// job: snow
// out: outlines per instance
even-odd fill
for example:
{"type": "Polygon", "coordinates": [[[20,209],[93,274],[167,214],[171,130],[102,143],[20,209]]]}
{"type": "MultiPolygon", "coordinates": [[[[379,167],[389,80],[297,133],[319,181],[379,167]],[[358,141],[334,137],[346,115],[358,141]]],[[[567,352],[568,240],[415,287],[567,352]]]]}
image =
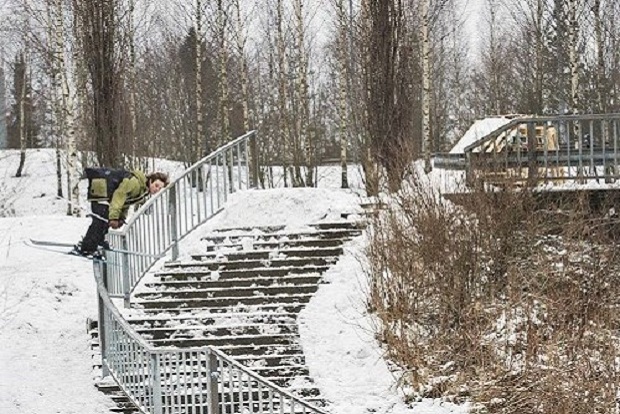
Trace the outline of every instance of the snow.
{"type": "Polygon", "coordinates": [[[511,119],[504,117],[493,117],[480,120],[476,120],[459,141],[454,146],[450,151],[451,154],[463,154],[466,147],[487,135],[511,121],[511,119]]]}
{"type": "MultiPolygon", "coordinates": [[[[0,176],[4,178],[0,196],[0,414],[37,414],[108,413],[113,404],[109,398],[98,392],[94,385],[100,374],[95,370],[86,325],[87,318],[96,318],[96,295],[91,263],[84,259],[30,247],[23,243],[29,238],[73,242],[79,240],[89,224],[89,219],[65,217],[66,204],[55,197],[54,153],[49,150],[28,151],[24,178],[11,177],[17,168],[18,155],[16,151],[0,151],[0,176]]],[[[331,404],[331,412],[340,414],[385,413],[437,414],[468,412],[467,408],[431,400],[422,401],[411,408],[406,406],[393,386],[395,378],[382,357],[382,350],[372,337],[373,318],[366,313],[364,305],[365,278],[362,268],[364,236],[349,243],[341,260],[332,267],[325,276],[330,283],[322,285],[300,316],[300,334],[312,376],[331,404]]],[[[245,191],[231,196],[225,210],[181,242],[181,253],[206,248],[200,237],[217,229],[230,229],[231,233],[242,227],[283,225],[288,230],[300,230],[312,222],[341,220],[340,212],[348,212],[354,219],[360,212],[358,191],[329,188],[324,185],[314,189],[282,189],[245,191]]],[[[158,167],[174,175],[183,167],[162,161],[158,167]]]]}

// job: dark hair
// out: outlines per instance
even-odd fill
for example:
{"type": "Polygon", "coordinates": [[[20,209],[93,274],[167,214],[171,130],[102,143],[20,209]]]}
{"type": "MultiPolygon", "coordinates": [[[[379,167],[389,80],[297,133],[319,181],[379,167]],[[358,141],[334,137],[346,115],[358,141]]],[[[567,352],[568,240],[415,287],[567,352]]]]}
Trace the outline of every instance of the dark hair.
{"type": "Polygon", "coordinates": [[[169,185],[169,178],[167,174],[162,172],[154,172],[152,173],[147,175],[146,177],[149,184],[157,180],[161,181],[165,184],[163,185],[165,186],[169,185]]]}

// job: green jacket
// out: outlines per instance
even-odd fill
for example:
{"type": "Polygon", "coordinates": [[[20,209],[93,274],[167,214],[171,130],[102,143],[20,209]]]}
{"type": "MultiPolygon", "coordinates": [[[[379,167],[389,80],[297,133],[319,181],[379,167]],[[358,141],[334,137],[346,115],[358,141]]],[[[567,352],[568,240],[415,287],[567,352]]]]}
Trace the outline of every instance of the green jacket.
{"type": "Polygon", "coordinates": [[[139,170],[132,171],[132,175],[122,180],[119,186],[114,192],[110,201],[108,219],[113,220],[126,219],[130,205],[143,202],[149,194],[149,190],[147,184],[147,180],[145,174],[139,170]]]}

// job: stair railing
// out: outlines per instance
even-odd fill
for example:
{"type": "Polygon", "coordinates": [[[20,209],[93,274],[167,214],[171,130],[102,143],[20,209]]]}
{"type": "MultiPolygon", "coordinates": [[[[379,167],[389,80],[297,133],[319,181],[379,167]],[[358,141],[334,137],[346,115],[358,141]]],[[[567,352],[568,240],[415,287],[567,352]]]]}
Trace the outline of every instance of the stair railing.
{"type": "Polygon", "coordinates": [[[201,414],[254,413],[329,414],[281,388],[253,372],[213,347],[191,348],[154,347],[142,338],[123,317],[109,296],[106,284],[106,261],[101,261],[94,264],[99,304],[99,337],[103,376],[111,376],[139,411],[145,414],[175,414],[188,413],[201,414]]]}
{"type": "Polygon", "coordinates": [[[172,261],[178,257],[178,242],[193,230],[220,212],[229,195],[236,191],[256,187],[258,172],[256,132],[251,131],[223,146],[197,162],[144,204],[120,231],[110,231],[107,237],[112,250],[106,253],[108,268],[106,286],[111,297],[123,297],[128,308],[130,295],[143,276],[149,271],[156,262],[170,252],[172,261]]]}
{"type": "Polygon", "coordinates": [[[173,259],[178,258],[178,242],[197,227],[221,211],[230,193],[240,190],[256,187],[258,172],[256,133],[252,131],[232,141],[196,163],[141,207],[122,230],[109,232],[110,249],[105,260],[93,263],[99,303],[99,336],[103,376],[111,375],[125,394],[143,414],[175,414],[179,413],[212,414],[243,412],[287,413],[302,414],[310,413],[328,414],[261,377],[216,349],[209,346],[201,348],[156,348],[144,340],[125,320],[111,298],[123,298],[127,307],[131,292],[152,266],[170,250],[173,259]]]}

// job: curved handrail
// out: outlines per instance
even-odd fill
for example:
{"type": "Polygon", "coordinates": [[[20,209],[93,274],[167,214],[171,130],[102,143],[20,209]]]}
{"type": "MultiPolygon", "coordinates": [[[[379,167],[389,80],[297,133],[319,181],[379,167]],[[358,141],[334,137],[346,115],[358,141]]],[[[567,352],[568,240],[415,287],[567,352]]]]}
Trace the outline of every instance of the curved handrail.
{"type": "Polygon", "coordinates": [[[273,411],[282,412],[282,407],[302,407],[303,413],[329,414],[328,412],[312,405],[250,370],[221,351],[210,346],[185,348],[163,347],[155,347],[142,338],[124,318],[108,295],[105,279],[106,265],[105,261],[94,262],[94,271],[100,305],[99,322],[100,329],[99,336],[104,376],[110,375],[136,407],[144,414],[160,414],[164,412],[162,406],[165,401],[176,400],[179,405],[189,408],[195,408],[207,402],[211,413],[225,412],[226,401],[220,401],[219,395],[233,378],[237,378],[237,387],[226,389],[228,396],[237,394],[236,403],[252,407],[259,404],[260,412],[264,412],[262,405],[270,405],[273,411]],[[192,375],[189,394],[179,394],[178,386],[180,379],[187,381],[187,365],[183,365],[179,362],[188,364],[193,362],[204,363],[205,367],[204,375],[194,376],[197,366],[192,364],[192,375]],[[249,395],[253,395],[252,380],[262,400],[242,399],[249,395]],[[164,380],[166,375],[178,379],[173,384],[164,380]],[[245,388],[239,385],[245,377],[245,388]],[[268,394],[263,403],[263,393],[268,394]],[[274,399],[278,404],[277,409],[273,403],[274,399]]]}
{"type": "Polygon", "coordinates": [[[215,151],[194,164],[168,186],[145,203],[128,222],[122,231],[109,232],[110,247],[105,261],[94,262],[94,266],[99,302],[100,341],[104,376],[111,375],[127,396],[142,413],[161,414],[171,412],[205,412],[205,403],[210,413],[233,412],[236,404],[238,411],[243,406],[253,412],[256,406],[259,412],[296,412],[294,407],[301,407],[302,413],[327,413],[265,379],[218,350],[209,346],[197,348],[154,347],[142,338],[123,317],[113,301],[113,297],[124,297],[127,306],[130,293],[140,280],[164,253],[172,249],[175,258],[178,241],[219,212],[229,193],[253,186],[257,180],[251,174],[258,168],[252,159],[255,155],[255,131],[251,131],[215,151]],[[179,384],[189,384],[189,388],[179,390],[179,384]],[[225,391],[229,401],[219,396],[225,391]],[[196,368],[203,374],[195,376],[196,368]]]}
{"type": "Polygon", "coordinates": [[[108,255],[108,263],[112,265],[109,270],[108,279],[108,290],[113,297],[124,297],[127,302],[131,293],[140,280],[160,258],[172,249],[172,259],[178,257],[178,243],[194,229],[208,220],[220,211],[229,194],[236,191],[253,187],[256,180],[253,174],[256,169],[252,147],[255,147],[256,131],[250,131],[213,152],[200,160],[190,167],[157,194],[149,199],[130,219],[120,231],[111,231],[107,237],[112,248],[108,255]]]}

